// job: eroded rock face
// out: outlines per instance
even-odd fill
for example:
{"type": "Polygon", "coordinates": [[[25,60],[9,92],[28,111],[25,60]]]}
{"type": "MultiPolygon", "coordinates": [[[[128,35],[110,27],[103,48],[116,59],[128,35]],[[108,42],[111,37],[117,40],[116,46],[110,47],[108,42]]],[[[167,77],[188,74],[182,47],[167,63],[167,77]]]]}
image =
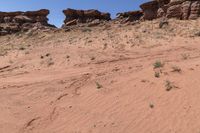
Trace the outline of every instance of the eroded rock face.
{"type": "Polygon", "coordinates": [[[167,9],[166,16],[167,18],[171,18],[175,17],[176,18],[185,20],[188,19],[198,19],[196,18],[200,17],[200,1],[198,0],[174,0],[169,4],[169,8],[167,9]]]}
{"type": "Polygon", "coordinates": [[[144,18],[145,20],[149,20],[161,17],[171,18],[184,19],[182,20],[191,19],[198,19],[196,18],[200,17],[200,0],[155,0],[153,1],[147,2],[143,4],[140,6],[142,9],[144,13],[143,19],[144,18]]]}
{"type": "Polygon", "coordinates": [[[191,4],[190,9],[190,13],[188,17],[190,18],[188,19],[195,19],[199,17],[200,17],[200,1],[193,1],[191,4]]]}
{"type": "Polygon", "coordinates": [[[64,21],[64,26],[67,26],[76,25],[80,23],[95,23],[92,21],[107,21],[111,20],[110,15],[109,13],[103,13],[97,10],[92,9],[90,10],[78,10],[67,8],[69,9],[63,10],[64,15],[65,13],[66,19],[64,21]]]}
{"type": "Polygon", "coordinates": [[[171,2],[169,1],[171,0],[155,0],[159,3],[159,7],[161,7],[171,2]]]}
{"type": "Polygon", "coordinates": [[[159,2],[157,1],[152,1],[144,3],[141,5],[140,6],[144,13],[143,19],[146,20],[151,20],[157,18],[157,12],[159,8],[159,2]]]}
{"type": "Polygon", "coordinates": [[[143,12],[139,10],[137,11],[131,11],[122,13],[118,13],[117,16],[117,20],[118,18],[121,22],[122,23],[130,22],[140,20],[143,15],[143,12]]]}
{"type": "Polygon", "coordinates": [[[42,28],[51,27],[55,27],[55,26],[48,24],[48,20],[47,15],[49,14],[49,10],[44,9],[37,11],[19,12],[0,12],[0,35],[2,35],[14,33],[16,32],[28,30],[32,28],[42,28]]]}

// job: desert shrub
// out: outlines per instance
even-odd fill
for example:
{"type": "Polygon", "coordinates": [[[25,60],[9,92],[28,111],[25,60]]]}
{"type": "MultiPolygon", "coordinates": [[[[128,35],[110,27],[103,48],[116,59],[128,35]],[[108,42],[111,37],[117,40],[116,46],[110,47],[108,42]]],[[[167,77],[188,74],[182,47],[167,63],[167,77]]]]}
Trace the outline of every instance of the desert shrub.
{"type": "Polygon", "coordinates": [[[160,61],[156,61],[153,65],[155,70],[155,68],[160,68],[164,66],[164,65],[165,64],[160,61]]]}
{"type": "Polygon", "coordinates": [[[103,87],[100,83],[96,82],[96,85],[97,89],[101,89],[103,87]]]}
{"type": "Polygon", "coordinates": [[[172,82],[168,80],[166,80],[165,83],[166,91],[169,91],[174,88],[174,86],[172,82]]]}
{"type": "Polygon", "coordinates": [[[178,66],[173,66],[172,68],[172,72],[176,72],[180,73],[182,71],[181,68],[177,67],[178,66]]]}
{"type": "Polygon", "coordinates": [[[154,76],[157,78],[161,77],[160,76],[160,73],[159,72],[155,72],[154,76]]]}

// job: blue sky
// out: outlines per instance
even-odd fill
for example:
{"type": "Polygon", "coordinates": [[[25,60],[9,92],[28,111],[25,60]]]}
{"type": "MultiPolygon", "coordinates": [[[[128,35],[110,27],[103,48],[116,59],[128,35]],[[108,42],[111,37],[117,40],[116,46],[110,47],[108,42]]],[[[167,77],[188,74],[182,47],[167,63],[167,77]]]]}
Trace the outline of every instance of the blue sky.
{"type": "Polygon", "coordinates": [[[144,2],[149,0],[0,0],[0,11],[23,11],[34,10],[43,9],[41,8],[49,9],[51,13],[50,13],[48,17],[49,19],[49,23],[53,24],[57,26],[61,26],[65,17],[62,12],[62,10],[67,8],[82,9],[97,9],[104,12],[110,12],[113,18],[114,16],[115,18],[115,14],[119,12],[129,11],[131,10],[135,10],[139,9],[139,5],[144,2]]]}

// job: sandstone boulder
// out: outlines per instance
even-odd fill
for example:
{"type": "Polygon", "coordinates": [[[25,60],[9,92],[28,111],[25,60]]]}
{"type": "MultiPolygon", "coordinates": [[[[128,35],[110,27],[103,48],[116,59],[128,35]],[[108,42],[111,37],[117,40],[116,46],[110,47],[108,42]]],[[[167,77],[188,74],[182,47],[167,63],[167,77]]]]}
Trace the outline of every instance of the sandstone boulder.
{"type": "Polygon", "coordinates": [[[80,23],[90,23],[94,21],[95,20],[104,21],[108,21],[112,18],[110,18],[110,14],[108,13],[103,13],[97,10],[92,9],[90,10],[78,10],[67,8],[69,9],[63,10],[64,15],[65,13],[66,19],[64,20],[64,24],[65,23],[63,27],[67,26],[76,25],[80,23]]]}
{"type": "Polygon", "coordinates": [[[140,6],[144,13],[143,19],[146,20],[151,20],[157,18],[157,12],[159,8],[159,4],[158,1],[152,1],[144,3],[141,5],[140,6]]]}
{"type": "Polygon", "coordinates": [[[111,20],[111,16],[110,13],[101,13],[101,19],[104,20],[108,21],[111,20]]]}
{"type": "Polygon", "coordinates": [[[117,15],[117,19],[119,19],[123,22],[130,22],[140,20],[143,15],[143,12],[139,10],[137,11],[131,11],[122,13],[118,13],[117,15]]]}
{"type": "Polygon", "coordinates": [[[20,16],[16,16],[13,18],[13,22],[17,23],[21,23],[19,24],[24,23],[26,23],[29,22],[27,23],[31,22],[29,23],[35,22],[30,18],[29,17],[22,15],[18,15],[20,16]]]}
{"type": "Polygon", "coordinates": [[[101,23],[99,19],[97,19],[88,24],[88,27],[93,27],[99,25],[101,23]]]}
{"type": "Polygon", "coordinates": [[[75,19],[70,21],[69,21],[65,23],[66,26],[70,26],[75,25],[77,24],[77,20],[75,19]]]}

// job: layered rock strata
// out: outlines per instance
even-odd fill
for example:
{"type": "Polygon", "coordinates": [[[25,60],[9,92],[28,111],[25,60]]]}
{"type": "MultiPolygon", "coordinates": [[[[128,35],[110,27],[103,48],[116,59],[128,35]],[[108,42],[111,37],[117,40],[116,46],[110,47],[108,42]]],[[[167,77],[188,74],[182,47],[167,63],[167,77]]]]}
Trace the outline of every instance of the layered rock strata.
{"type": "Polygon", "coordinates": [[[0,12],[0,35],[4,35],[14,33],[21,31],[26,31],[32,28],[38,29],[42,29],[50,27],[55,27],[55,26],[48,24],[48,19],[47,17],[49,13],[49,10],[44,9],[40,9],[42,10],[35,11],[19,12],[21,11],[15,12],[0,12]]]}
{"type": "Polygon", "coordinates": [[[64,15],[65,13],[66,18],[65,18],[63,27],[68,26],[76,25],[81,24],[87,23],[93,25],[97,25],[102,22],[104,21],[108,21],[111,20],[110,13],[104,13],[97,10],[92,9],[90,10],[78,10],[67,8],[69,9],[63,10],[64,15]]]}

